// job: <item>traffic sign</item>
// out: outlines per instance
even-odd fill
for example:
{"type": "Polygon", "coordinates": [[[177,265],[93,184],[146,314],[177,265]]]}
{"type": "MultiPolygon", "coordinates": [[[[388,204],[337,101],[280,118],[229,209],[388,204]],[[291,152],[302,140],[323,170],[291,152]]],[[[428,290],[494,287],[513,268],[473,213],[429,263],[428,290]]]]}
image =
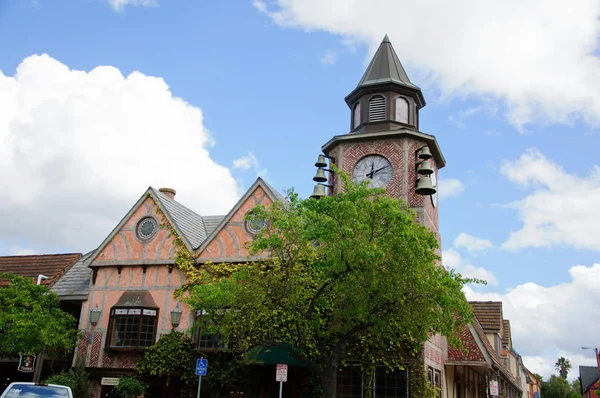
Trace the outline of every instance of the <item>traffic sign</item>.
{"type": "Polygon", "coordinates": [[[208,362],[206,358],[198,358],[196,364],[196,375],[201,376],[206,376],[207,372],[207,370],[208,362]]]}
{"type": "Polygon", "coordinates": [[[276,367],[276,381],[279,382],[287,382],[288,365],[286,364],[277,364],[276,367]]]}

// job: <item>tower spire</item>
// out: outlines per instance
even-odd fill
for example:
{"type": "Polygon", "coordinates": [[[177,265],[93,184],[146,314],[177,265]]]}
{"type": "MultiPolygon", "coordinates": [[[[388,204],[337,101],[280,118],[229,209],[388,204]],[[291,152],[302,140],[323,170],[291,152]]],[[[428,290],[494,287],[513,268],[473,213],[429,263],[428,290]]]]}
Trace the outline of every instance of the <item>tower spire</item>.
{"type": "Polygon", "coordinates": [[[359,93],[366,90],[370,91],[379,86],[391,86],[401,90],[410,92],[416,101],[418,108],[425,106],[425,101],[420,88],[411,82],[395,51],[387,34],[386,34],[363,75],[356,88],[346,97],[346,101],[349,105],[353,103],[359,93]]]}

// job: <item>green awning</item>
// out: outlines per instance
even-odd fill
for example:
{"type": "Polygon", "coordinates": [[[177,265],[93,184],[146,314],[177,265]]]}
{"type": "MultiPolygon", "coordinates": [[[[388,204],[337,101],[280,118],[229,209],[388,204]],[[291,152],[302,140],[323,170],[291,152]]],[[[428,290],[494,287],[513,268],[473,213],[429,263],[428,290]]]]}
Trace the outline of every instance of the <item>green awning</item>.
{"type": "Polygon", "coordinates": [[[300,358],[300,354],[293,346],[284,343],[279,346],[256,346],[248,351],[244,356],[245,361],[252,364],[271,365],[282,364],[286,364],[290,366],[309,367],[306,361],[300,358]]]}

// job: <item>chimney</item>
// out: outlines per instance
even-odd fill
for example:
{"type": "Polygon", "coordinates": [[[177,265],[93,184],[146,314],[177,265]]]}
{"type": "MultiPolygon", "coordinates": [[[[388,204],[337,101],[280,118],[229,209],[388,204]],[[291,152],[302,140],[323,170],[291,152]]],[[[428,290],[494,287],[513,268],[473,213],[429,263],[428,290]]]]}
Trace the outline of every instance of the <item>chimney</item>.
{"type": "Polygon", "coordinates": [[[175,190],[171,188],[160,188],[159,191],[160,192],[172,199],[173,201],[176,194],[176,190],[175,190]]]}

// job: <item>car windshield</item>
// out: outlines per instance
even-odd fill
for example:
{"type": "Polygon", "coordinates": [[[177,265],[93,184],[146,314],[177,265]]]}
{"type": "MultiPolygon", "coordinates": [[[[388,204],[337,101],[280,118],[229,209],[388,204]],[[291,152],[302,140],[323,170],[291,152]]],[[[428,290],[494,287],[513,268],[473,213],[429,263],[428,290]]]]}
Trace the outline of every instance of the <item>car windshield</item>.
{"type": "Polygon", "coordinates": [[[63,387],[51,386],[29,385],[24,384],[22,385],[14,385],[7,391],[6,398],[58,398],[69,397],[68,389],[63,387]]]}

